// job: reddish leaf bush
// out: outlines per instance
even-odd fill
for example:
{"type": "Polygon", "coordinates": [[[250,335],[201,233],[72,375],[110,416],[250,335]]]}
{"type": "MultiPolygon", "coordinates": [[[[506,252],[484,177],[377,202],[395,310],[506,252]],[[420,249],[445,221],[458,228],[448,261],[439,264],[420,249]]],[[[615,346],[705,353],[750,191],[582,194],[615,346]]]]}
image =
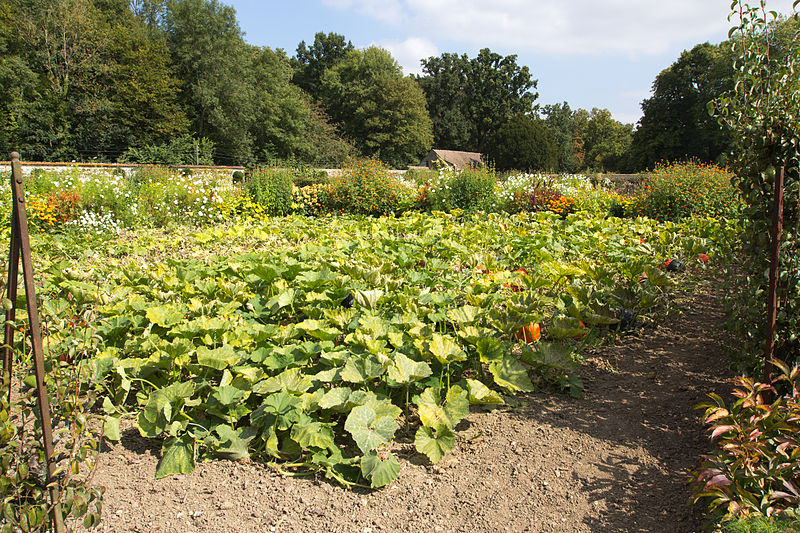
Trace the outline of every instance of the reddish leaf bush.
{"type": "Polygon", "coordinates": [[[716,450],[704,457],[697,470],[692,472],[693,501],[705,501],[710,510],[724,520],[749,515],[773,516],[800,504],[800,399],[800,366],[795,365],[791,370],[781,362],[776,361],[782,372],[771,384],[759,383],[748,377],[737,377],[732,380],[736,387],[732,395],[737,399],[727,408],[719,395],[709,394],[712,402],[700,405],[698,409],[705,409],[704,420],[710,427],[711,438],[717,442],[716,450]]]}

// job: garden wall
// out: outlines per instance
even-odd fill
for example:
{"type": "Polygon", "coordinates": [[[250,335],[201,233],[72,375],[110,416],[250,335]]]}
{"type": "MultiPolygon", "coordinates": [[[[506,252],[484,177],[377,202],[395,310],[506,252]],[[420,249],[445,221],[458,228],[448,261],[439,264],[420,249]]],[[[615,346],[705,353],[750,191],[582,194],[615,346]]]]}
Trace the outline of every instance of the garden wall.
{"type": "MultiPolygon", "coordinates": [[[[132,173],[134,169],[145,165],[131,164],[101,163],[72,163],[50,162],[21,162],[22,171],[24,175],[29,175],[35,169],[41,169],[47,171],[54,171],[59,172],[76,168],[87,171],[94,170],[114,170],[121,169],[128,175],[132,173]]],[[[244,167],[238,166],[215,166],[193,165],[182,165],[174,167],[180,169],[203,170],[223,177],[232,178],[233,173],[238,170],[245,171],[244,167]]],[[[0,161],[0,172],[10,172],[10,161],[0,161]]]]}

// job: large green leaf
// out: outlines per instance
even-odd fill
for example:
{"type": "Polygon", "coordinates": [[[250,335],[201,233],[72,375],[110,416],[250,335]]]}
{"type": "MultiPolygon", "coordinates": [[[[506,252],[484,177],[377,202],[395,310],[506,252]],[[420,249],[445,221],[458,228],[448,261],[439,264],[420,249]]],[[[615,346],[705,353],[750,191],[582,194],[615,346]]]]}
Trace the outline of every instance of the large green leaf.
{"type": "Polygon", "coordinates": [[[437,463],[444,457],[445,453],[453,448],[455,439],[452,431],[445,426],[435,429],[426,426],[422,426],[416,431],[415,442],[415,447],[417,451],[427,456],[432,463],[437,463]]]}
{"type": "Polygon", "coordinates": [[[387,485],[398,477],[401,467],[397,459],[393,454],[389,454],[386,459],[381,459],[374,450],[367,453],[361,458],[360,463],[362,475],[369,480],[372,488],[379,488],[387,485]]]}
{"type": "Polygon", "coordinates": [[[326,321],[314,320],[308,319],[298,324],[297,323],[297,328],[306,334],[314,338],[322,340],[333,340],[342,333],[339,329],[329,326],[326,321]]]}
{"type": "Polygon", "coordinates": [[[305,424],[296,424],[292,427],[291,438],[303,448],[308,448],[312,447],[324,449],[334,445],[334,435],[332,430],[329,425],[319,422],[313,422],[305,424]]]}
{"type": "Polygon", "coordinates": [[[219,441],[215,450],[217,454],[229,459],[236,460],[248,459],[249,455],[248,449],[249,443],[256,435],[255,429],[246,427],[236,430],[225,424],[221,424],[214,428],[215,432],[219,435],[219,441]]]}
{"type": "Polygon", "coordinates": [[[205,346],[201,346],[197,348],[197,354],[198,364],[218,370],[222,370],[239,362],[240,357],[230,345],[224,345],[215,349],[210,349],[205,346]]]}
{"type": "Polygon", "coordinates": [[[459,346],[455,339],[450,336],[434,333],[428,347],[433,356],[442,364],[446,364],[457,361],[462,361],[466,360],[466,354],[459,346]]]}
{"type": "Polygon", "coordinates": [[[483,383],[477,380],[471,379],[467,379],[469,398],[470,404],[478,404],[501,405],[505,403],[499,393],[490,389],[483,383]]]}
{"type": "Polygon", "coordinates": [[[168,328],[180,322],[184,317],[183,311],[174,305],[165,305],[163,306],[153,307],[146,309],[146,316],[149,321],[161,327],[168,328]]]}
{"type": "Polygon", "coordinates": [[[375,449],[379,446],[390,441],[398,427],[394,417],[383,414],[380,408],[376,409],[371,404],[354,407],[345,421],[345,428],[352,436],[362,453],[375,449]]]}
{"type": "Polygon", "coordinates": [[[170,475],[185,474],[191,473],[195,469],[194,448],[194,440],[188,435],[184,435],[180,437],[173,437],[166,439],[162,447],[162,456],[156,468],[155,478],[160,479],[170,475]]]}
{"type": "Polygon", "coordinates": [[[431,375],[432,371],[428,363],[415,361],[400,352],[396,352],[392,358],[392,361],[388,368],[388,378],[400,384],[406,384],[421,380],[431,375]]]}
{"type": "Polygon", "coordinates": [[[505,354],[502,342],[498,339],[490,337],[478,340],[476,347],[479,357],[482,363],[489,363],[502,360],[505,354]]]}
{"type": "Polygon", "coordinates": [[[513,355],[507,354],[499,361],[492,362],[488,367],[493,377],[496,384],[511,392],[528,392],[533,390],[533,386],[527,373],[526,369],[513,355]]]}
{"type": "Polygon", "coordinates": [[[309,378],[301,373],[301,369],[297,368],[291,368],[275,376],[257,383],[253,387],[253,392],[257,394],[267,394],[280,391],[280,390],[296,393],[303,393],[312,387],[313,383],[309,378]]]}
{"type": "Polygon", "coordinates": [[[357,357],[356,356],[349,359],[341,373],[342,380],[353,383],[365,383],[382,375],[385,371],[384,367],[380,363],[373,355],[357,357]]]}
{"type": "Polygon", "coordinates": [[[384,293],[380,290],[368,290],[366,291],[354,291],[353,295],[356,304],[369,310],[375,310],[378,302],[384,293]]]}

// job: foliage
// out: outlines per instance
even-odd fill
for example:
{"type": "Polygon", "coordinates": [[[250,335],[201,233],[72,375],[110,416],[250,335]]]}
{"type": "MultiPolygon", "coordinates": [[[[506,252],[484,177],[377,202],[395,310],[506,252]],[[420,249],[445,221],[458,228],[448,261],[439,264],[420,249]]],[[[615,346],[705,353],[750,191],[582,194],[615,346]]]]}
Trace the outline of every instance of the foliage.
{"type": "Polygon", "coordinates": [[[370,47],[364,50],[352,50],[340,61],[325,71],[321,79],[320,98],[333,121],[339,124],[341,133],[352,141],[363,155],[376,158],[399,168],[418,162],[432,144],[431,122],[425,107],[425,99],[422,91],[414,80],[402,76],[402,69],[388,51],[375,47],[370,47]]]}
{"type": "Polygon", "coordinates": [[[775,13],[767,12],[764,2],[754,7],[744,2],[732,2],[731,20],[739,22],[731,29],[730,40],[734,62],[734,89],[714,101],[711,109],[731,133],[735,143],[737,181],[745,206],[743,214],[748,226],[742,237],[739,273],[734,282],[736,288],[728,299],[729,327],[741,336],[734,356],[744,368],[756,369],[763,363],[758,355],[765,345],[766,298],[751,296],[766,294],[768,280],[762,275],[767,269],[774,186],[777,169],[783,165],[786,169],[786,189],[784,197],[784,235],[782,240],[778,280],[781,306],[777,319],[775,356],[787,362],[796,361],[800,350],[800,341],[796,334],[800,325],[800,264],[797,251],[800,228],[800,180],[798,176],[800,141],[798,126],[800,99],[796,49],[800,44],[800,25],[796,19],[781,22],[775,13]]]}
{"type": "Polygon", "coordinates": [[[320,184],[303,186],[293,188],[293,195],[292,208],[293,212],[304,215],[313,216],[317,216],[323,214],[324,207],[320,199],[321,194],[324,198],[328,190],[326,185],[320,184]]]}
{"type": "MultiPolygon", "coordinates": [[[[42,307],[43,332],[55,334],[48,337],[48,349],[46,385],[50,396],[51,411],[55,425],[53,432],[55,447],[52,460],[55,466],[54,484],[63,515],[68,524],[81,521],[84,528],[94,528],[100,521],[103,489],[92,485],[92,478],[99,452],[101,416],[93,415],[91,409],[96,397],[87,393],[82,381],[86,378],[86,361],[94,355],[94,342],[87,321],[95,317],[90,311],[74,315],[75,308],[66,302],[49,302],[42,307]]],[[[9,385],[8,377],[4,380],[0,402],[0,484],[2,496],[3,516],[0,525],[4,531],[44,531],[52,527],[51,506],[41,425],[38,415],[38,403],[33,378],[33,367],[29,340],[21,334],[14,351],[14,370],[19,378],[18,393],[9,404],[7,392],[9,385]]]]}
{"type": "Polygon", "coordinates": [[[461,150],[482,151],[490,135],[496,131],[512,116],[531,112],[538,94],[531,91],[536,89],[537,81],[532,79],[528,67],[517,65],[517,55],[502,56],[486,48],[481,50],[475,58],[469,59],[467,55],[447,54],[422,60],[423,75],[416,78],[424,92],[433,123],[434,145],[439,148],[461,150]]]}
{"type": "Polygon", "coordinates": [[[264,207],[267,213],[271,215],[283,215],[290,212],[292,203],[292,172],[284,169],[274,169],[259,167],[249,172],[245,185],[245,189],[249,197],[256,203],[264,207]]]}
{"type": "Polygon", "coordinates": [[[595,108],[590,112],[580,109],[574,113],[575,129],[574,150],[581,169],[599,172],[618,172],[628,170],[629,164],[627,160],[633,132],[633,126],[629,124],[623,124],[613,119],[610,112],[606,109],[595,108]]]}
{"type": "Polygon", "coordinates": [[[131,147],[120,156],[119,161],[141,164],[158,165],[213,165],[214,143],[209,139],[205,138],[198,140],[189,135],[174,138],[167,142],[156,145],[146,145],[140,148],[131,147]]]}
{"type": "Polygon", "coordinates": [[[295,57],[291,60],[294,68],[293,82],[300,87],[315,99],[319,99],[320,82],[325,71],[344,59],[349,52],[353,51],[354,47],[350,41],[346,41],[344,36],[339,34],[319,32],[315,34],[313,45],[307,46],[303,40],[298,44],[295,57]]]}
{"type": "MultiPolygon", "coordinates": [[[[669,303],[671,280],[656,267],[666,258],[706,252],[715,255],[724,225],[710,219],[665,225],[646,219],[623,221],[577,213],[564,219],[549,213],[515,215],[410,213],[397,217],[296,217],[163,232],[141,230],[123,239],[91,240],[91,250],[85,250],[87,235],[66,235],[41,258],[47,269],[43,301],[50,306],[66,300],[94,313],[96,356],[90,360],[86,383],[102,401],[111,429],[121,417],[134,416],[142,436],[161,439],[163,452],[155,474],[159,477],[192,470],[198,460],[213,455],[241,459],[249,456],[272,464],[314,471],[345,484],[362,481],[373,487],[385,486],[398,474],[398,461],[388,450],[402,425],[414,436],[415,449],[435,463],[460,441],[456,428],[473,404],[503,403],[503,395],[525,390],[563,388],[578,396],[582,387],[576,364],[577,335],[600,336],[619,322],[614,308],[624,306],[648,317],[669,303]],[[514,339],[514,331],[531,324],[540,324],[540,339],[528,345],[514,339]],[[58,261],[69,249],[71,269],[58,261]]],[[[64,324],[50,332],[64,338],[64,324]]]]}
{"type": "Polygon", "coordinates": [[[768,516],[779,514],[785,509],[796,508],[800,499],[797,482],[800,477],[800,392],[800,367],[796,366],[791,369],[777,362],[783,373],[771,384],[759,383],[748,377],[734,378],[736,400],[728,407],[718,395],[709,395],[712,401],[697,407],[705,409],[705,421],[710,427],[712,439],[718,439],[715,451],[708,455],[692,475],[694,499],[706,501],[711,512],[719,509],[722,520],[753,514],[768,516]]]}
{"type": "Polygon", "coordinates": [[[554,168],[560,172],[575,173],[581,168],[575,152],[576,131],[577,125],[574,113],[566,101],[560,104],[544,106],[542,110],[543,120],[554,145],[557,162],[554,168]]]}
{"type": "Polygon", "coordinates": [[[542,120],[528,115],[519,115],[509,119],[488,138],[485,149],[486,156],[499,171],[514,170],[530,171],[543,170],[554,170],[558,164],[558,150],[547,128],[542,120]]]}
{"type": "Polygon", "coordinates": [[[509,213],[550,211],[564,218],[575,210],[576,204],[575,199],[562,193],[560,189],[569,190],[570,194],[578,192],[576,188],[562,185],[563,177],[556,179],[544,175],[522,173],[507,177],[500,186],[498,191],[499,209],[509,213]]]}
{"type": "Polygon", "coordinates": [[[732,173],[719,167],[694,161],[680,163],[660,164],[644,175],[642,192],[631,208],[632,213],[662,220],[673,220],[693,215],[718,217],[733,217],[741,211],[741,202],[732,181],[734,177],[732,173]]]}
{"type": "Polygon", "coordinates": [[[329,186],[317,189],[317,199],[324,211],[336,214],[348,213],[375,216],[388,215],[398,213],[406,207],[410,201],[410,191],[395,177],[388,172],[388,168],[379,161],[372,159],[354,159],[347,164],[340,175],[329,178],[329,186]]]}
{"type": "Polygon", "coordinates": [[[643,115],[639,126],[633,136],[631,151],[635,169],[649,168],[659,161],[673,161],[691,159],[709,163],[724,163],[732,146],[731,132],[722,129],[715,119],[707,113],[707,103],[733,87],[733,73],[729,43],[714,45],[704,43],[682,53],[672,65],[658,74],[653,83],[652,95],[642,102],[643,115]]]}
{"type": "Polygon", "coordinates": [[[795,533],[800,530],[800,519],[783,517],[748,517],[729,521],[723,524],[721,528],[723,532],[728,533],[795,533]]]}
{"type": "Polygon", "coordinates": [[[222,207],[224,200],[231,192],[225,181],[206,171],[191,174],[157,166],[143,166],[138,168],[130,178],[106,171],[83,172],[77,169],[54,172],[35,172],[24,182],[29,199],[28,206],[30,220],[38,229],[51,230],[77,229],[100,233],[115,233],[124,228],[147,226],[162,227],[169,224],[185,223],[204,224],[220,221],[224,215],[222,207]]]}
{"type": "Polygon", "coordinates": [[[497,180],[495,172],[488,168],[471,168],[463,170],[442,169],[434,178],[430,180],[422,190],[417,202],[418,206],[425,209],[448,211],[455,209],[460,209],[470,213],[477,210],[496,211],[496,195],[495,191],[497,180]]]}

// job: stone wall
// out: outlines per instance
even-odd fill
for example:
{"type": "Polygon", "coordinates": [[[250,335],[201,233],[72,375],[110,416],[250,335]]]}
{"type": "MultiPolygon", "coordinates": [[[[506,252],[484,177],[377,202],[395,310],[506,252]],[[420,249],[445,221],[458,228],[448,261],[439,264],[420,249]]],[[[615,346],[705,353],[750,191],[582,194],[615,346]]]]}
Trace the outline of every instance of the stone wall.
{"type": "MultiPolygon", "coordinates": [[[[130,175],[134,170],[143,165],[129,164],[99,163],[65,163],[43,162],[21,162],[21,166],[23,175],[30,175],[34,169],[41,169],[50,172],[61,172],[76,169],[89,172],[95,170],[122,170],[126,175],[130,175]]],[[[234,166],[214,166],[192,165],[182,165],[174,167],[179,170],[186,169],[190,169],[193,171],[208,171],[231,179],[233,174],[236,170],[245,171],[244,167],[234,166]]],[[[10,172],[10,161],[0,161],[0,172],[10,172]]]]}

